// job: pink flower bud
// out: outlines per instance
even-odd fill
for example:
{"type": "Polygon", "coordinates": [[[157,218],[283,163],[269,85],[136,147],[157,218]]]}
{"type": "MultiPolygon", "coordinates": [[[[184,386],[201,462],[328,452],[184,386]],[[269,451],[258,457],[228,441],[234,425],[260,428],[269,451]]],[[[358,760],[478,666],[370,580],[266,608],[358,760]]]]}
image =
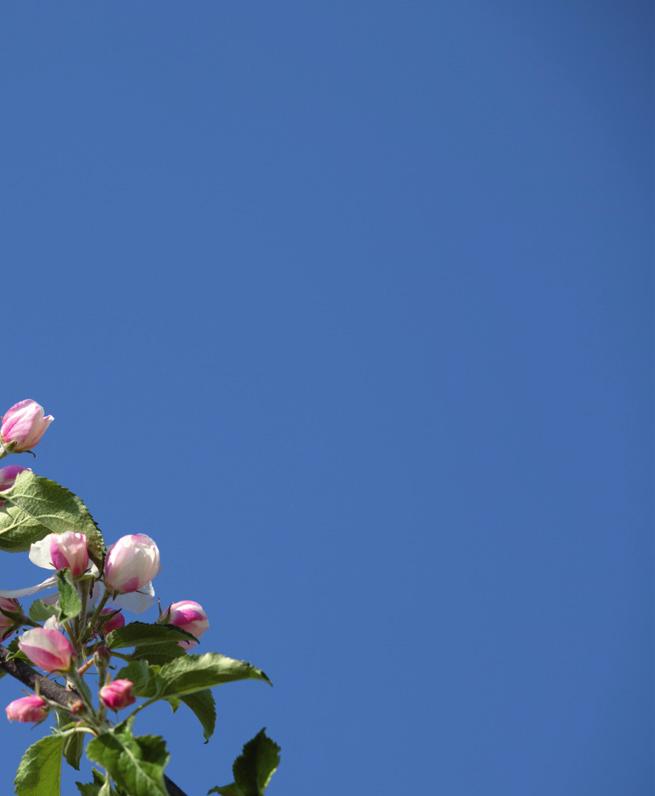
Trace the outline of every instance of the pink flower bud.
{"type": "Polygon", "coordinates": [[[82,575],[88,567],[89,561],[87,546],[87,539],[84,534],[69,531],[59,534],[50,534],[49,552],[51,562],[57,570],[70,569],[71,574],[75,577],[82,575]]]}
{"type": "Polygon", "coordinates": [[[121,628],[125,625],[125,619],[123,615],[119,610],[117,613],[115,609],[107,608],[102,610],[101,616],[114,615],[100,626],[100,632],[103,636],[108,634],[112,631],[121,628]]]}
{"type": "Polygon", "coordinates": [[[0,640],[6,638],[17,626],[16,621],[2,612],[21,613],[21,608],[20,604],[16,599],[0,597],[0,640]]]}
{"type": "Polygon", "coordinates": [[[26,399],[12,406],[3,416],[0,431],[0,436],[3,444],[12,450],[18,452],[30,450],[38,443],[54,418],[49,415],[45,417],[43,407],[31,399],[26,399]]]}
{"type": "Polygon", "coordinates": [[[19,640],[18,645],[21,651],[37,666],[48,672],[54,672],[59,671],[64,672],[69,670],[74,651],[68,639],[58,630],[42,628],[38,627],[24,633],[19,640]]]}
{"type": "MultiPolygon", "coordinates": [[[[209,623],[206,612],[199,603],[189,600],[173,603],[168,610],[167,623],[176,626],[198,638],[208,629],[209,623]]],[[[195,646],[197,642],[189,640],[179,642],[180,646],[187,648],[195,646]]]]}
{"type": "Polygon", "coordinates": [[[28,722],[40,722],[48,715],[48,706],[45,700],[41,697],[37,695],[31,695],[14,700],[6,706],[6,714],[9,721],[28,722]]]}
{"type": "Polygon", "coordinates": [[[104,579],[106,587],[109,591],[117,593],[127,593],[136,591],[147,585],[158,573],[160,564],[159,551],[154,541],[145,534],[131,534],[122,537],[113,545],[108,550],[104,566],[104,579]]]}
{"type": "Polygon", "coordinates": [[[105,706],[113,710],[117,711],[130,705],[135,702],[135,698],[132,694],[133,682],[128,679],[118,679],[101,688],[99,694],[101,700],[105,706]]]}

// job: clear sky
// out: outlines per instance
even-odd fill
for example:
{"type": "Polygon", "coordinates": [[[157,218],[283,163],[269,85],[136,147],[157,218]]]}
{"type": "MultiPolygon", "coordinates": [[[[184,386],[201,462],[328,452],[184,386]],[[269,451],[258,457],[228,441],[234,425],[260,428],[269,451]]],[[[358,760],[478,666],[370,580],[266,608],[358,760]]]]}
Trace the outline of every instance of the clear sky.
{"type": "MultiPolygon", "coordinates": [[[[163,602],[188,598],[204,603],[213,624],[203,647],[254,661],[272,676],[274,689],[252,682],[220,688],[218,733],[207,747],[192,715],[162,708],[140,728],[164,732],[173,754],[170,773],[192,796],[229,781],[229,765],[243,742],[265,725],[284,750],[270,796],[437,794],[447,796],[650,796],[654,787],[652,456],[653,426],[653,5],[645,1],[351,1],[37,2],[5,3],[0,11],[2,343],[2,405],[33,396],[57,417],[33,467],[81,494],[111,540],[128,531],[146,531],[160,543],[164,568],[156,584],[163,602]]],[[[7,794],[21,751],[44,730],[5,725],[0,793],[7,794]]],[[[0,555],[0,583],[9,589],[40,578],[23,556],[0,555]]],[[[18,685],[4,678],[0,690],[5,703],[19,695],[18,685]]]]}

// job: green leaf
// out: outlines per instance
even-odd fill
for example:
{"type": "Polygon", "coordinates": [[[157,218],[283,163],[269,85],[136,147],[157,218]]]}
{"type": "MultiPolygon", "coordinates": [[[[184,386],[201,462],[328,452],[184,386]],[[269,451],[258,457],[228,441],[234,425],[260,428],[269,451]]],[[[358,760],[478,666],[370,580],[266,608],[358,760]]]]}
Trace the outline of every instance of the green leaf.
{"type": "Polygon", "coordinates": [[[267,736],[263,728],[254,738],[244,745],[242,753],[234,762],[233,771],[235,782],[229,785],[211,789],[208,793],[217,793],[223,796],[263,796],[272,776],[278,768],[280,761],[280,747],[267,736]]]}
{"type": "Polygon", "coordinates": [[[82,796],[99,796],[101,789],[105,782],[105,777],[100,774],[96,769],[92,769],[93,779],[93,783],[84,784],[79,782],[75,783],[82,796]]]}
{"type": "MultiPolygon", "coordinates": [[[[67,761],[74,769],[79,770],[80,762],[84,744],[84,732],[75,732],[71,734],[64,736],[63,755],[67,761]]],[[[63,732],[76,726],[76,723],[70,721],[70,714],[57,709],[57,731],[63,732]]]]}
{"type": "Polygon", "coordinates": [[[202,725],[205,742],[206,744],[214,733],[216,721],[216,710],[215,701],[211,690],[208,689],[183,696],[180,698],[192,711],[196,716],[202,725]]]}
{"type": "Polygon", "coordinates": [[[119,787],[131,796],[168,796],[164,782],[163,771],[169,759],[164,740],[157,736],[144,736],[134,737],[131,732],[132,720],[128,721],[92,740],[87,747],[87,755],[89,759],[102,765],[119,787]]]}
{"type": "Polygon", "coordinates": [[[217,653],[206,653],[202,655],[186,655],[161,666],[158,673],[158,679],[160,683],[159,697],[175,696],[179,697],[197,692],[221,684],[233,681],[248,679],[258,679],[270,683],[269,679],[265,673],[247,662],[230,658],[217,653]]]}
{"type": "Polygon", "coordinates": [[[15,552],[29,549],[30,544],[41,539],[50,533],[61,533],[70,530],[86,534],[90,556],[97,565],[101,567],[104,550],[104,542],[100,531],[92,516],[80,498],[59,484],[29,471],[24,471],[19,475],[11,488],[3,493],[2,497],[5,502],[4,510],[0,510],[0,549],[15,552]]]}
{"type": "Polygon", "coordinates": [[[136,647],[130,657],[134,660],[145,660],[152,664],[156,664],[160,665],[171,661],[179,657],[183,657],[186,653],[176,642],[172,643],[155,645],[140,645],[136,647]]]}
{"type": "Polygon", "coordinates": [[[42,600],[38,599],[31,604],[29,611],[29,615],[32,620],[36,622],[44,622],[49,618],[57,613],[57,607],[53,604],[45,604],[42,600]]]}
{"type": "Polygon", "coordinates": [[[62,622],[77,617],[81,611],[82,607],[81,599],[76,586],[71,580],[70,575],[65,571],[58,571],[57,576],[59,595],[58,621],[62,622]]]}
{"type": "Polygon", "coordinates": [[[17,796],[56,796],[60,795],[62,749],[65,739],[59,736],[45,736],[29,747],[24,754],[18,768],[14,783],[17,796]]]}
{"type": "Polygon", "coordinates": [[[113,631],[107,636],[106,645],[112,649],[119,649],[128,647],[168,645],[186,640],[195,640],[192,635],[171,625],[149,624],[141,622],[133,622],[113,631]]]}

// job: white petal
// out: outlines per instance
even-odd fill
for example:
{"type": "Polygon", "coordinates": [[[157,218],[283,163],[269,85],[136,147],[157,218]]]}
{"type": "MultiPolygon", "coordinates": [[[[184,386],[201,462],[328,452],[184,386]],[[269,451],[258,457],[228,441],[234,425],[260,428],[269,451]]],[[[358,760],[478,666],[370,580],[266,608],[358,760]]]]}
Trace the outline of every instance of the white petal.
{"type": "Polygon", "coordinates": [[[56,577],[51,577],[33,586],[14,590],[0,590],[0,597],[17,598],[29,596],[41,591],[55,586],[57,582],[56,577]]]}
{"type": "Polygon", "coordinates": [[[112,604],[134,613],[142,613],[149,609],[154,603],[154,598],[155,592],[151,582],[138,591],[120,595],[113,600],[112,604]]]}
{"type": "Polygon", "coordinates": [[[56,569],[51,562],[51,553],[50,551],[51,539],[54,534],[49,534],[41,540],[32,544],[30,547],[29,556],[30,561],[41,568],[50,569],[56,569]]]}
{"type": "Polygon", "coordinates": [[[52,630],[61,630],[61,624],[57,620],[55,616],[51,616],[46,620],[44,624],[44,628],[52,630]]]}

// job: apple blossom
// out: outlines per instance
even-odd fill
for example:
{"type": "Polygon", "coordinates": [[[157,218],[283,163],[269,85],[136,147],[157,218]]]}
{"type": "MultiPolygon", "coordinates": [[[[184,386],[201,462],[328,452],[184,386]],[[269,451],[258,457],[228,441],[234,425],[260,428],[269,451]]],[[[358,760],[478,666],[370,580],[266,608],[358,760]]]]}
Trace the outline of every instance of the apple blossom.
{"type": "Polygon", "coordinates": [[[39,541],[34,543],[30,547],[29,559],[38,566],[45,568],[60,570],[68,568],[74,577],[78,577],[86,571],[89,565],[89,559],[86,536],[82,533],[68,532],[49,534],[39,541]]]}
{"type": "Polygon", "coordinates": [[[69,671],[74,652],[73,647],[65,636],[59,630],[37,627],[23,633],[18,643],[19,649],[36,665],[48,672],[69,671]]]}
{"type": "MultiPolygon", "coordinates": [[[[198,638],[208,629],[209,623],[206,612],[200,604],[191,600],[185,600],[171,604],[166,615],[162,617],[165,622],[175,626],[198,638]]],[[[179,642],[180,646],[187,648],[195,646],[197,642],[188,640],[179,642]]]]}
{"type": "Polygon", "coordinates": [[[101,700],[105,706],[115,711],[117,711],[130,705],[135,702],[135,698],[132,693],[133,683],[130,679],[117,679],[101,688],[99,694],[101,700]]]}
{"type": "Polygon", "coordinates": [[[38,443],[54,418],[50,415],[46,416],[41,405],[30,399],[26,399],[15,404],[3,415],[0,431],[0,438],[4,446],[11,451],[20,452],[30,450],[38,443]]]}
{"type": "Polygon", "coordinates": [[[121,628],[125,625],[125,619],[123,614],[118,610],[110,608],[106,608],[101,611],[101,617],[111,617],[102,623],[100,628],[100,632],[102,635],[106,635],[112,631],[121,628]]]}
{"type": "Polygon", "coordinates": [[[149,585],[151,581],[158,573],[160,564],[159,550],[155,542],[148,536],[144,534],[131,534],[122,537],[108,549],[104,566],[104,581],[107,589],[115,593],[127,593],[136,591],[149,585]]]}
{"type": "Polygon", "coordinates": [[[21,614],[21,607],[18,601],[12,598],[0,597],[0,640],[6,638],[17,626],[16,620],[6,614],[5,612],[17,614],[21,614]]]}
{"type": "Polygon", "coordinates": [[[47,703],[41,696],[35,695],[31,695],[14,700],[5,707],[8,720],[22,722],[39,722],[46,718],[48,711],[48,707],[47,703]]]}

